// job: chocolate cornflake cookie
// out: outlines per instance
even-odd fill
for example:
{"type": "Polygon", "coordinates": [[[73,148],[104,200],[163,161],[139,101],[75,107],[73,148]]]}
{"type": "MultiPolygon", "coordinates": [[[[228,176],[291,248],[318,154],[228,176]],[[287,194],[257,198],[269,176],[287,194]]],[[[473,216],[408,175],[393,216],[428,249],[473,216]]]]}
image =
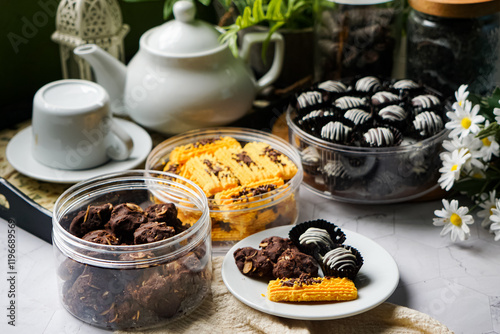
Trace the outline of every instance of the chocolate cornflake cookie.
{"type": "Polygon", "coordinates": [[[102,230],[96,230],[89,232],[82,237],[82,239],[88,241],[100,244],[116,245],[120,244],[120,240],[110,231],[100,229],[102,230]]]}
{"type": "Polygon", "coordinates": [[[259,245],[263,251],[269,258],[273,263],[276,263],[278,259],[284,251],[290,249],[299,251],[298,249],[293,243],[290,239],[274,236],[263,239],[259,245]]]}
{"type": "Polygon", "coordinates": [[[294,278],[299,277],[304,274],[309,275],[313,277],[318,275],[318,267],[313,257],[295,250],[288,249],[279,257],[277,262],[273,269],[273,276],[276,278],[294,278]]]}
{"type": "MultiPolygon", "coordinates": [[[[91,324],[110,329],[126,329],[141,328],[165,321],[183,314],[198,305],[209,290],[212,273],[210,263],[210,254],[204,244],[198,244],[196,249],[174,259],[162,260],[163,251],[155,248],[147,251],[126,251],[114,253],[110,259],[126,265],[126,268],[114,269],[83,264],[68,258],[58,267],[58,275],[62,282],[62,293],[64,306],[78,318],[91,324]]],[[[187,229],[190,225],[185,225],[177,217],[177,210],[174,204],[154,204],[144,209],[133,203],[123,203],[110,210],[107,219],[99,222],[99,228],[86,233],[81,238],[98,244],[117,245],[116,251],[122,245],[150,243],[169,238],[187,229]]],[[[85,222],[85,215],[94,217],[101,207],[91,206],[81,211],[76,215],[74,229],[81,233],[78,223],[85,222]]],[[[86,254],[90,257],[102,255],[91,250],[86,254]]]]}
{"type": "Polygon", "coordinates": [[[79,212],[72,221],[69,228],[69,232],[77,237],[81,237],[89,232],[93,230],[100,229],[104,227],[104,225],[110,218],[113,208],[112,204],[109,203],[98,206],[93,206],[89,205],[86,210],[79,212]]]}
{"type": "Polygon", "coordinates": [[[86,266],[84,270],[73,283],[68,285],[66,290],[63,294],[63,300],[70,312],[85,319],[87,319],[91,313],[96,319],[93,321],[106,321],[108,317],[103,313],[108,310],[114,302],[117,291],[124,288],[118,289],[111,284],[115,279],[114,272],[111,270],[96,268],[97,267],[86,266]]]}
{"type": "Polygon", "coordinates": [[[118,236],[124,240],[128,240],[133,239],[133,235],[135,230],[142,224],[146,222],[146,216],[142,208],[135,204],[129,203],[124,203],[116,206],[111,213],[111,217],[109,221],[109,228],[118,236]]]}
{"type": "Polygon", "coordinates": [[[251,247],[244,247],[236,250],[234,254],[235,263],[242,274],[252,277],[272,277],[273,263],[269,258],[268,255],[263,252],[263,250],[258,250],[251,247]]]}
{"type": "Polygon", "coordinates": [[[146,208],[145,213],[149,221],[158,222],[164,222],[168,224],[166,225],[173,226],[171,223],[177,221],[177,210],[176,206],[172,203],[164,203],[160,204],[155,204],[150,206],[146,208]]]}
{"type": "Polygon", "coordinates": [[[164,240],[173,236],[176,234],[175,229],[171,226],[167,226],[166,222],[148,222],[141,225],[135,230],[134,235],[134,244],[143,244],[158,241],[164,240]]]}

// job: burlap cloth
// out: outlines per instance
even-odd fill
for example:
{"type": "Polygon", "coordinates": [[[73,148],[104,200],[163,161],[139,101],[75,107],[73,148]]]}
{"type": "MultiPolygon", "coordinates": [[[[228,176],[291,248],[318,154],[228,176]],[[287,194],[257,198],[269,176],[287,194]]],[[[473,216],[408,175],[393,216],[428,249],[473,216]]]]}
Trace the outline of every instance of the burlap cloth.
{"type": "MultiPolygon", "coordinates": [[[[213,263],[214,273],[211,293],[193,313],[163,327],[134,333],[160,334],[167,333],[209,333],[213,334],[220,333],[241,333],[245,334],[256,333],[329,333],[347,334],[352,333],[360,334],[393,333],[427,333],[431,334],[452,333],[448,328],[429,316],[412,309],[388,303],[384,303],[377,307],[362,314],[344,319],[321,321],[309,321],[286,319],[266,314],[249,307],[234,298],[224,285],[221,275],[221,266],[223,257],[213,257],[213,263]]],[[[129,332],[119,331],[117,333],[123,334],[129,332]]]]}

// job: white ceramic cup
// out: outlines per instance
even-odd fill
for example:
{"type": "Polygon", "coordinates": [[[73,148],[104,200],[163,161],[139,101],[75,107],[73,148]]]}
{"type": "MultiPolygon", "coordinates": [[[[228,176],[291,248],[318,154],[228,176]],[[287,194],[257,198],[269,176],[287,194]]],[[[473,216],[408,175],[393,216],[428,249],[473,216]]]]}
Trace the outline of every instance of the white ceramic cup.
{"type": "Polygon", "coordinates": [[[32,153],[34,158],[41,163],[52,168],[67,170],[74,170],[91,169],[112,160],[124,160],[129,157],[133,147],[133,142],[131,138],[112,118],[109,106],[109,96],[103,87],[91,81],[70,79],[57,81],[48,84],[39,89],[35,95],[33,103],[32,130],[33,137],[32,144],[32,153]]]}

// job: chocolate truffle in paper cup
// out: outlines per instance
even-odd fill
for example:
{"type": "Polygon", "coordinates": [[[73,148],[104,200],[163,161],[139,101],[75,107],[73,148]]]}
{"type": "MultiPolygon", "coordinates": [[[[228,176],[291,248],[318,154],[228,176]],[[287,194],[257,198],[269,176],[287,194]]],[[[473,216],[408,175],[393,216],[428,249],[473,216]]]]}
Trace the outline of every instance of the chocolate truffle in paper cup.
{"type": "Polygon", "coordinates": [[[345,245],[338,245],[337,247],[329,251],[322,256],[321,266],[325,276],[340,277],[346,277],[352,280],[354,280],[359,270],[363,264],[363,259],[358,250],[353,247],[345,245]]]}
{"type": "Polygon", "coordinates": [[[302,223],[295,226],[289,231],[289,237],[296,246],[303,252],[307,254],[312,255],[316,258],[320,255],[325,253],[334,247],[338,244],[342,244],[345,240],[345,234],[338,226],[325,220],[320,219],[302,223]]]}

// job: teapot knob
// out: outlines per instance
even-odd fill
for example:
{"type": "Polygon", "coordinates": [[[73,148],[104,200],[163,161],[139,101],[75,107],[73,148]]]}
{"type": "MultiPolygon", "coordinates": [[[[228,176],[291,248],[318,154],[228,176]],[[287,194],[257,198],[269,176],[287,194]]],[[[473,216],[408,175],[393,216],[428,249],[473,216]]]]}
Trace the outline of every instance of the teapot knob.
{"type": "Polygon", "coordinates": [[[175,3],[173,7],[173,11],[175,19],[185,23],[188,23],[194,20],[195,15],[196,11],[195,7],[192,1],[181,0],[176,2],[175,3]]]}

